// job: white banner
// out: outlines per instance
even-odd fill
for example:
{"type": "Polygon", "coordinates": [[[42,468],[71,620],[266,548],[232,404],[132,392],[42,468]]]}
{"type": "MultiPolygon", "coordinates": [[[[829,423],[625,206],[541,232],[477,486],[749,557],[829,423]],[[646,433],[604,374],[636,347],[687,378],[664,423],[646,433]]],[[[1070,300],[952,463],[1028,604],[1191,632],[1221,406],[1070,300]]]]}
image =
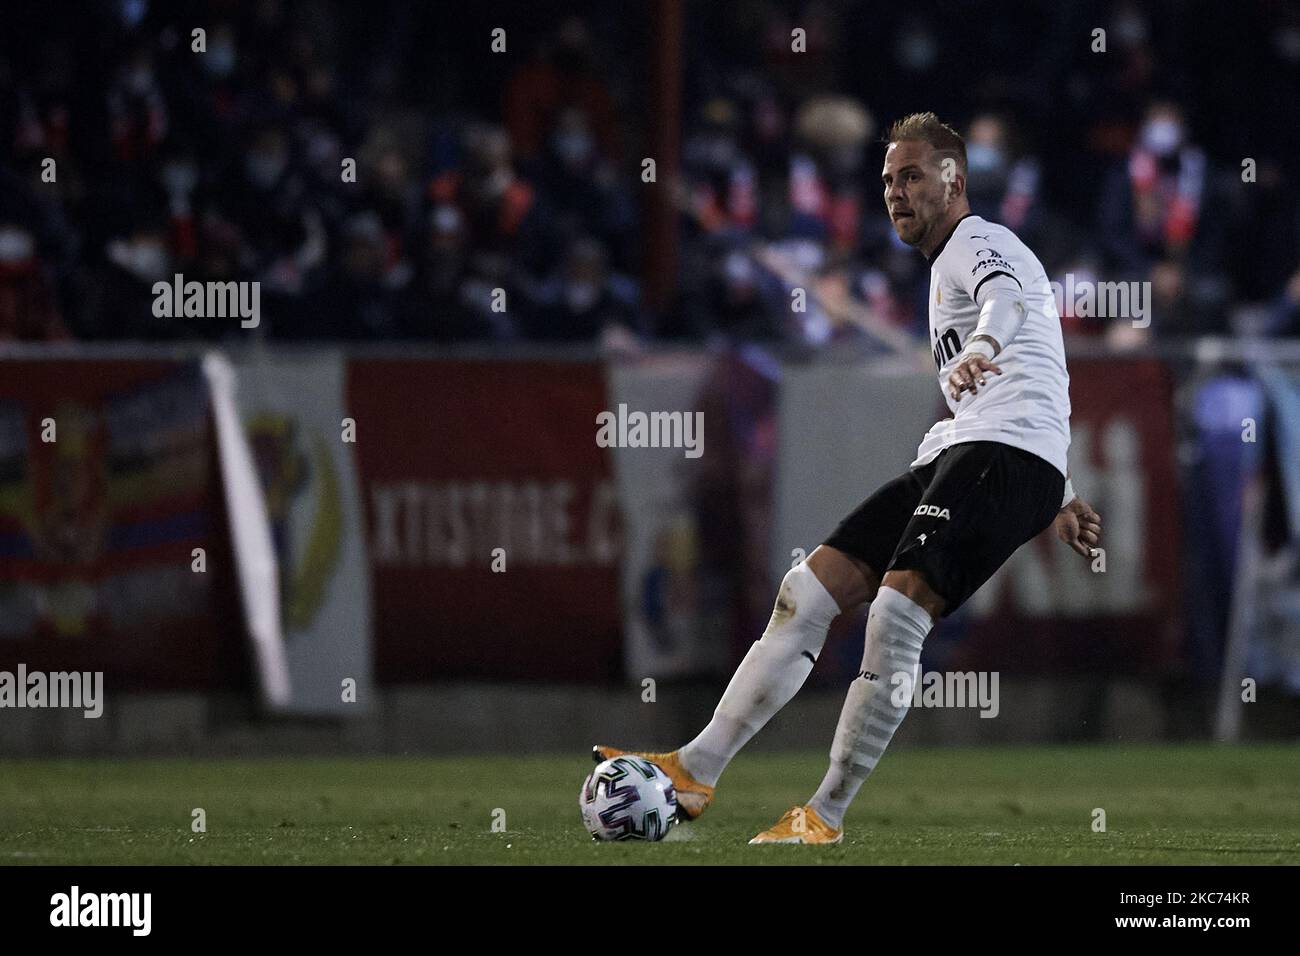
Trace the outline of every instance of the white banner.
{"type": "Polygon", "coordinates": [[[942,399],[931,371],[916,371],[900,363],[872,365],[790,364],[784,365],[779,408],[778,456],[770,565],[774,590],[802,553],[806,558],[833,530],[838,522],[887,482],[906,472],[927,429],[941,416],[942,399]]]}
{"type": "Polygon", "coordinates": [[[203,358],[202,369],[209,384],[218,451],[241,601],[251,640],[263,703],[280,712],[288,708],[292,698],[291,677],[286,668],[286,651],[280,626],[278,562],[270,539],[266,504],[257,487],[257,477],[249,446],[239,431],[235,378],[230,362],[220,352],[212,351],[203,358]]]}
{"type": "Polygon", "coordinates": [[[307,715],[349,715],[364,711],[372,698],[371,599],[358,484],[351,443],[344,440],[346,365],[340,353],[325,351],[294,355],[254,353],[240,365],[238,397],[241,416],[261,482],[280,568],[282,620],[293,693],[286,711],[307,715]]]}
{"type": "Polygon", "coordinates": [[[623,521],[624,550],[621,576],[626,674],[630,680],[663,679],[714,670],[728,654],[727,622],[716,619],[708,578],[702,571],[699,535],[689,495],[691,478],[698,475],[711,451],[703,436],[724,425],[704,422],[696,400],[713,361],[709,356],[684,354],[613,363],[608,367],[609,416],[621,423],[654,422],[679,413],[681,428],[610,429],[609,437],[623,521]]]}

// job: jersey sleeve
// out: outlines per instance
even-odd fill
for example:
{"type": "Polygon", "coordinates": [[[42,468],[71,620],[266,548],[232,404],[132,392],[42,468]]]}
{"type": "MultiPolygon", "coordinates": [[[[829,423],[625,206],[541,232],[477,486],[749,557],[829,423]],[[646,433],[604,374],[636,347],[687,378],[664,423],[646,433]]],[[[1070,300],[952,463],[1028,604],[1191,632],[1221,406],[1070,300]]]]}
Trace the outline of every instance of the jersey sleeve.
{"type": "Polygon", "coordinates": [[[1011,343],[1024,321],[1023,280],[1032,272],[1018,237],[1003,227],[983,222],[969,234],[953,236],[948,265],[952,281],[966,292],[980,310],[980,318],[974,334],[990,334],[1003,349],[1011,343]]]}
{"type": "Polygon", "coordinates": [[[965,291],[976,305],[981,305],[987,291],[996,287],[1023,292],[1023,277],[1029,272],[1018,238],[1008,230],[985,223],[974,230],[975,234],[954,236],[950,244],[949,269],[953,281],[965,291]]]}

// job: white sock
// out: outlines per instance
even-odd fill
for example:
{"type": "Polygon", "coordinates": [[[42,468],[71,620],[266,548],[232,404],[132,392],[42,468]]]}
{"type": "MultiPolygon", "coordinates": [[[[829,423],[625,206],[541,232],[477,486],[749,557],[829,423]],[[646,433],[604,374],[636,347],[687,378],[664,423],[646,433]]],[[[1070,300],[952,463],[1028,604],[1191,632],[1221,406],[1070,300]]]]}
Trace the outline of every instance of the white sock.
{"type": "Polygon", "coordinates": [[[868,614],[862,673],[851,683],[834,737],[829,770],[809,805],[830,826],[841,829],[846,809],[876,765],[907,712],[918,675],[922,643],[933,625],[929,613],[896,589],[881,586],[868,614]],[[900,673],[908,675],[905,682],[893,678],[900,673]]]}
{"type": "Polygon", "coordinates": [[[782,582],[771,618],[760,640],[753,644],[734,674],[715,711],[712,720],[698,736],[679,751],[685,769],[700,782],[713,787],[731,759],[801,688],[824,644],[830,623],[841,612],[836,602],[805,562],[788,571],[782,582]]]}

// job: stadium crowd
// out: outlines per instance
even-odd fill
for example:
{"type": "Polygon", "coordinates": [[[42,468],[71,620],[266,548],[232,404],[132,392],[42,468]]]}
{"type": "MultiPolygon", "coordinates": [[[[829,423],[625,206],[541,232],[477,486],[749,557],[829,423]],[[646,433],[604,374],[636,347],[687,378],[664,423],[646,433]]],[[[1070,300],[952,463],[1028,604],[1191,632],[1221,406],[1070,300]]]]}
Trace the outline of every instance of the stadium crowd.
{"type": "Polygon", "coordinates": [[[1019,232],[1056,278],[1150,281],[1151,328],[1065,312],[1067,330],[1108,336],[1116,344],[1194,334],[1300,335],[1300,196],[1289,186],[1300,172],[1300,11],[1280,4],[1079,3],[973,2],[907,13],[862,2],[686,3],[680,177],[640,180],[652,104],[648,82],[653,6],[530,4],[518,23],[496,11],[389,0],[360,4],[279,0],[163,4],[115,0],[54,22],[43,8],[14,13],[0,52],[0,340],[177,340],[239,335],[237,324],[154,316],[152,284],[181,272],[187,279],[260,281],[264,334],[278,340],[567,341],[741,340],[878,343],[881,327],[924,338],[928,270],[923,258],[894,239],[879,196],[880,139],[890,119],[915,109],[935,109],[968,137],[972,209],[1019,232]],[[669,306],[651,311],[641,295],[645,190],[671,188],[680,219],[680,274],[669,306]],[[1255,53],[1221,69],[1215,43],[1250,43],[1255,53]],[[791,310],[792,286],[810,289],[810,308],[791,310]],[[507,52],[491,53],[490,31],[507,27],[507,52]],[[205,51],[192,50],[194,26],[205,28],[205,51]]]}

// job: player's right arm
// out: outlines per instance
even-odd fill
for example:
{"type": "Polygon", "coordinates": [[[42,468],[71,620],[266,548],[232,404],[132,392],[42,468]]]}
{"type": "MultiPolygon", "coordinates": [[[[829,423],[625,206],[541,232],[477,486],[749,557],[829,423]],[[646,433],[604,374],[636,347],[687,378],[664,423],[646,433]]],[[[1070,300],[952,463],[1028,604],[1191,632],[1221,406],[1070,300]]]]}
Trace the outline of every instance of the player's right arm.
{"type": "Polygon", "coordinates": [[[1101,530],[1101,517],[1087,502],[1071,493],[1071,499],[1060,510],[1054,521],[1054,526],[1057,536],[1074,550],[1085,558],[1092,556],[1091,551],[1099,546],[1101,530]]]}
{"type": "Polygon", "coordinates": [[[960,401],[964,392],[976,393],[985,382],[984,372],[1002,374],[1001,370],[992,360],[1013,341],[1026,319],[1022,285],[1017,273],[1024,271],[1020,241],[1006,229],[989,223],[982,235],[960,237],[947,254],[953,277],[980,310],[978,323],[948,381],[949,392],[954,401],[960,401]]]}

